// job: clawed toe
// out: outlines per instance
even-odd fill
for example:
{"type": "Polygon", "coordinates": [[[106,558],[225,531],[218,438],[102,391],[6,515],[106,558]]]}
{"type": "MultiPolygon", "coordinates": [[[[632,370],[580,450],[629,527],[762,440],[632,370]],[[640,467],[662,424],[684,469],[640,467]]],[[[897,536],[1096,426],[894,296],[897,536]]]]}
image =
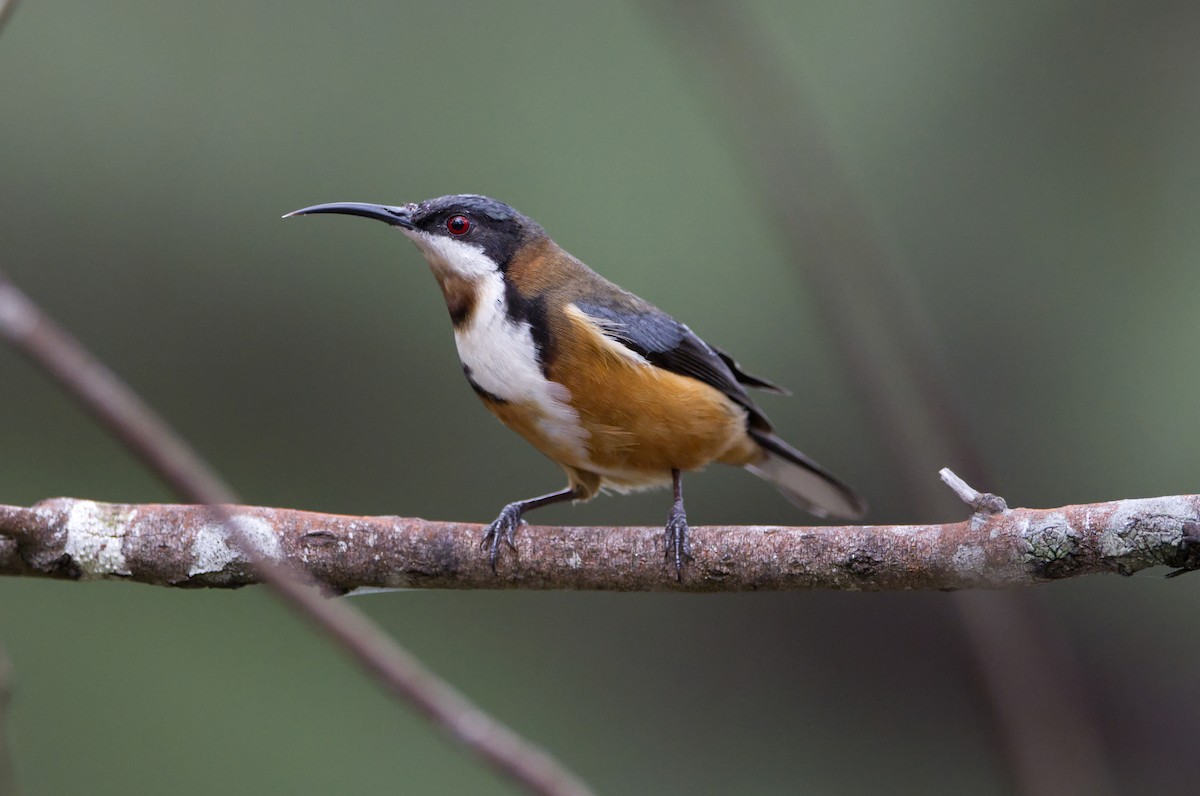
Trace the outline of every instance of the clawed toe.
{"type": "Polygon", "coordinates": [[[496,519],[487,527],[480,543],[480,548],[488,550],[489,563],[494,575],[497,571],[497,563],[502,543],[515,552],[516,548],[514,540],[516,530],[524,522],[521,518],[522,505],[515,503],[507,505],[496,519]]]}
{"type": "Polygon", "coordinates": [[[552,504],[574,499],[580,497],[573,486],[560,491],[506,505],[497,518],[486,529],[480,544],[481,549],[488,550],[489,562],[493,573],[497,574],[497,563],[500,553],[501,543],[508,546],[515,554],[516,549],[514,541],[515,532],[525,521],[521,518],[525,512],[552,504]]]}
{"type": "Polygon", "coordinates": [[[689,527],[687,523],[686,516],[682,509],[672,510],[665,528],[664,541],[664,551],[666,560],[674,562],[677,580],[682,581],[683,568],[693,557],[692,547],[689,536],[689,527]]]}

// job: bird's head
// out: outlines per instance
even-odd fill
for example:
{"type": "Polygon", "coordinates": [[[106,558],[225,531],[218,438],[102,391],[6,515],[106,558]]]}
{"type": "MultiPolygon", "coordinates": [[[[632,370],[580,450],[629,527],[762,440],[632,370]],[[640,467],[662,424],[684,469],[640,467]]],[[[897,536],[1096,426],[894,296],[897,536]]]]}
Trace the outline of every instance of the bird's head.
{"type": "Polygon", "coordinates": [[[504,203],[480,195],[452,195],[398,206],[349,202],[320,204],[288,213],[285,217],[323,213],[355,215],[378,220],[398,228],[417,245],[436,275],[471,280],[496,272],[503,272],[522,248],[545,237],[545,232],[537,223],[504,203]]]}

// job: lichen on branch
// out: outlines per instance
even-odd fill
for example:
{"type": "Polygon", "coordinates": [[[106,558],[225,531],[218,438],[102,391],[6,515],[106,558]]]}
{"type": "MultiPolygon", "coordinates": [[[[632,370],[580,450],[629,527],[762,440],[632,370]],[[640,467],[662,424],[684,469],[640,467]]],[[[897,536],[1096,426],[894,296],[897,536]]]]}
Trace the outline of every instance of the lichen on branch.
{"type": "MultiPolygon", "coordinates": [[[[840,590],[958,589],[1012,587],[1101,572],[1128,573],[1163,564],[1183,572],[1200,566],[1200,496],[1183,495],[1042,509],[977,509],[966,521],[946,524],[884,526],[717,526],[693,528],[694,557],[678,583],[662,555],[661,527],[524,527],[494,574],[479,547],[482,525],[408,518],[344,516],[277,508],[232,506],[231,515],[265,558],[290,561],[336,594],[360,588],[485,588],[720,591],[829,589],[840,590]]],[[[0,506],[0,574],[89,580],[110,579],[179,587],[236,587],[258,582],[251,567],[219,520],[203,505],[113,504],[59,497],[28,508],[0,506]]]]}

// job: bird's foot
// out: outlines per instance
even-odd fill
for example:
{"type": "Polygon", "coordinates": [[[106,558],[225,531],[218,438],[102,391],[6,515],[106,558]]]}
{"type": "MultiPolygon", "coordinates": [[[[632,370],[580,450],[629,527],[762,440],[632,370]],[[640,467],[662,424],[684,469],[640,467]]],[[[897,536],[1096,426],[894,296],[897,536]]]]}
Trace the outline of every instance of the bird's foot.
{"type": "Polygon", "coordinates": [[[497,571],[497,562],[500,552],[501,542],[515,552],[514,536],[518,527],[524,523],[522,516],[524,506],[520,503],[510,503],[503,508],[499,515],[486,529],[480,543],[480,547],[488,550],[490,567],[495,575],[497,571]]]}
{"type": "Polygon", "coordinates": [[[665,528],[664,543],[665,559],[674,562],[677,580],[681,582],[683,569],[687,562],[691,561],[693,557],[685,511],[681,505],[677,504],[672,509],[665,528]]]}

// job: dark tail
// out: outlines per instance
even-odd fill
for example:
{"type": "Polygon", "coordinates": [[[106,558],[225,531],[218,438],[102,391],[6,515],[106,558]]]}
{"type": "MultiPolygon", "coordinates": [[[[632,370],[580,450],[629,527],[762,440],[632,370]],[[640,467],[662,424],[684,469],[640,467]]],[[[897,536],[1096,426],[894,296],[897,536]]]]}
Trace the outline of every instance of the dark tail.
{"type": "Polygon", "coordinates": [[[819,465],[772,433],[751,428],[749,433],[761,447],[765,455],[764,460],[745,466],[748,470],[774,484],[789,501],[812,514],[848,519],[857,519],[864,515],[867,509],[866,502],[851,489],[819,465]]]}

